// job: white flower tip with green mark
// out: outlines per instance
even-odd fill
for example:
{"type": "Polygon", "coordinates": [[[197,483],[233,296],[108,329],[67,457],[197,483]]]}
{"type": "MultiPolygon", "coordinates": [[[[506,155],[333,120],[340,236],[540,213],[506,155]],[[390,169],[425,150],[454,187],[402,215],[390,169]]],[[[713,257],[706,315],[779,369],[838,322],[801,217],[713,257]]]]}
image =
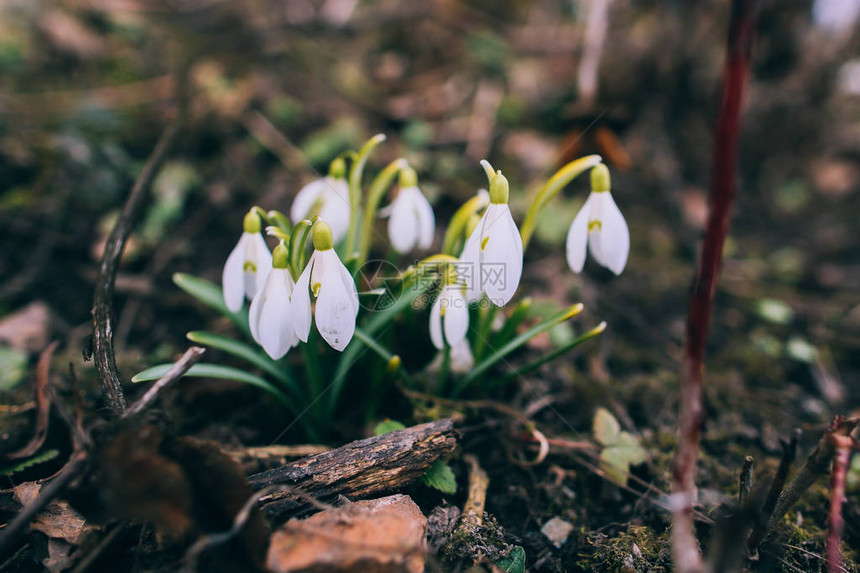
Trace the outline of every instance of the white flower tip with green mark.
{"type": "Polygon", "coordinates": [[[310,182],[301,189],[296,196],[291,207],[290,216],[294,224],[315,215],[325,220],[332,229],[333,238],[335,243],[340,242],[348,232],[351,210],[348,185],[345,179],[328,176],[310,182]]]}
{"type": "Polygon", "coordinates": [[[343,351],[354,335],[356,319],[359,307],[358,294],[354,280],[333,249],[315,250],[296,283],[292,299],[292,314],[295,335],[306,343],[310,332],[312,314],[317,328],[324,340],[335,350],[343,351]],[[311,296],[312,292],[316,299],[315,310],[311,311],[311,296]]]}
{"type": "Polygon", "coordinates": [[[272,258],[264,239],[260,234],[259,227],[256,233],[244,232],[228,257],[222,273],[222,286],[225,304],[230,311],[235,312],[240,311],[245,297],[252,300],[264,284],[272,268],[272,258]]]}

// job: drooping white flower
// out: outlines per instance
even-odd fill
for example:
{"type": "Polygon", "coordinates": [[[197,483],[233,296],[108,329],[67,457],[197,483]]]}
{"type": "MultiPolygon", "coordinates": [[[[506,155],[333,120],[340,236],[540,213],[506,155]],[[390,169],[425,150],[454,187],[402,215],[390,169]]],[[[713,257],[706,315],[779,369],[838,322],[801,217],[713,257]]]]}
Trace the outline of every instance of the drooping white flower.
{"type": "Polygon", "coordinates": [[[259,291],[252,301],[249,312],[249,326],[254,340],[261,345],[268,355],[276,360],[284,356],[289,349],[298,343],[293,320],[290,300],[294,289],[294,283],[288,267],[287,247],[282,242],[273,251],[273,268],[269,274],[264,287],[259,291]]]}
{"type": "Polygon", "coordinates": [[[508,197],[508,182],[501,172],[497,172],[490,183],[490,204],[466,242],[460,257],[466,276],[466,299],[470,301],[478,300],[484,292],[495,306],[504,306],[513,296],[518,287],[522,275],[523,253],[522,240],[507,203],[508,197]]]}
{"type": "Polygon", "coordinates": [[[271,254],[265,241],[260,233],[261,223],[259,216],[253,211],[246,215],[244,223],[244,231],[237,244],[228,257],[222,273],[222,285],[225,304],[230,311],[235,312],[241,309],[244,298],[253,299],[264,284],[272,268],[271,254]]]}
{"type": "Polygon", "coordinates": [[[592,169],[591,176],[592,190],[570,227],[566,242],[566,255],[568,264],[574,272],[579,273],[583,269],[587,248],[597,262],[617,275],[623,271],[628,258],[630,243],[629,231],[625,220],[614,201],[610,192],[609,172],[605,165],[600,164],[592,169]]]}
{"type": "Polygon", "coordinates": [[[469,343],[468,339],[465,338],[457,344],[451,346],[450,353],[450,367],[452,372],[460,374],[464,374],[470,371],[474,366],[474,358],[469,343]]]}
{"type": "Polygon", "coordinates": [[[406,167],[400,171],[400,191],[390,206],[390,216],[388,224],[389,238],[395,250],[401,253],[407,253],[416,248],[427,249],[431,246],[434,237],[435,225],[435,217],[431,206],[429,202],[417,186],[417,178],[412,168],[406,167]]]}
{"type": "Polygon", "coordinates": [[[465,340],[469,325],[469,316],[468,303],[463,295],[462,288],[455,284],[446,284],[431,308],[429,329],[431,340],[436,348],[442,350],[447,345],[453,347],[465,340]]]}
{"type": "Polygon", "coordinates": [[[354,280],[333,249],[332,229],[323,220],[317,220],[313,231],[314,251],[296,283],[292,298],[292,316],[294,321],[295,333],[300,340],[307,342],[310,331],[312,313],[318,330],[322,336],[331,347],[339,351],[343,350],[353,337],[359,306],[357,289],[354,280]],[[315,311],[311,311],[311,293],[316,299],[315,311]]]}
{"type": "Polygon", "coordinates": [[[328,223],[332,231],[334,242],[337,243],[347,235],[351,213],[351,206],[347,181],[344,177],[345,165],[342,159],[338,158],[332,162],[328,176],[314,180],[304,186],[297,194],[291,207],[290,215],[294,224],[313,215],[317,215],[328,223]],[[314,207],[318,207],[318,212],[312,213],[314,207]]]}

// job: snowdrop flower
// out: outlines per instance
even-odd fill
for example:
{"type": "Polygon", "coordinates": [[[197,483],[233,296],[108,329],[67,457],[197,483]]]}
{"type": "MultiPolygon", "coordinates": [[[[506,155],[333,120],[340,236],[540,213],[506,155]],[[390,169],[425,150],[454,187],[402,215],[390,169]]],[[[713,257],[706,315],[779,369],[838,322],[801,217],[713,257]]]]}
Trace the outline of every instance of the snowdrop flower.
{"type": "Polygon", "coordinates": [[[314,180],[307,184],[298,192],[291,207],[290,214],[294,224],[315,215],[328,222],[333,234],[333,239],[336,244],[347,235],[351,213],[351,208],[348,185],[345,176],[346,167],[343,159],[337,158],[331,164],[328,176],[314,180]]]}
{"type": "Polygon", "coordinates": [[[469,275],[466,281],[466,299],[471,302],[479,299],[482,293],[486,293],[490,301],[497,306],[503,306],[510,300],[517,289],[521,278],[523,259],[523,247],[521,237],[510,211],[508,204],[509,189],[507,180],[499,171],[493,177],[490,183],[490,203],[477,225],[465,243],[460,259],[469,275]]]}
{"type": "Polygon", "coordinates": [[[388,231],[390,240],[395,250],[401,253],[407,253],[416,248],[427,249],[431,246],[434,237],[435,225],[435,218],[431,205],[417,186],[417,177],[415,171],[409,166],[400,171],[399,193],[390,206],[390,216],[388,224],[388,231]]]}
{"type": "Polygon", "coordinates": [[[569,266],[576,273],[581,272],[586,258],[586,245],[596,261],[617,275],[623,271],[629,254],[630,239],[627,225],[610,192],[610,178],[608,168],[602,163],[591,169],[591,183],[592,191],[571,225],[566,242],[566,255],[569,266]]]}
{"type": "Polygon", "coordinates": [[[244,218],[244,231],[237,244],[228,257],[222,275],[222,284],[225,303],[229,311],[236,312],[241,309],[244,298],[253,299],[265,282],[272,268],[271,256],[265,241],[260,233],[261,227],[261,220],[257,213],[250,211],[244,218]]]}
{"type": "Polygon", "coordinates": [[[470,348],[468,339],[464,339],[451,347],[449,356],[450,360],[450,368],[453,373],[464,374],[470,371],[474,366],[474,358],[470,348]]]}
{"type": "Polygon", "coordinates": [[[277,360],[284,356],[289,349],[298,343],[292,318],[290,299],[294,289],[294,283],[289,271],[288,250],[282,240],[272,253],[272,269],[263,287],[254,298],[250,306],[249,315],[249,324],[252,336],[271,358],[277,360]]]}
{"type": "Polygon", "coordinates": [[[311,291],[316,299],[316,305],[313,313],[318,331],[330,346],[342,352],[353,337],[359,306],[357,289],[354,280],[333,249],[334,242],[332,229],[323,220],[317,220],[313,230],[314,251],[296,283],[292,298],[291,308],[297,337],[307,343],[311,325],[311,291]]]}
{"type": "Polygon", "coordinates": [[[463,294],[461,286],[454,284],[446,284],[431,308],[430,315],[430,333],[431,341],[437,349],[443,350],[446,344],[453,348],[465,340],[469,325],[469,317],[468,304],[463,294]]]}

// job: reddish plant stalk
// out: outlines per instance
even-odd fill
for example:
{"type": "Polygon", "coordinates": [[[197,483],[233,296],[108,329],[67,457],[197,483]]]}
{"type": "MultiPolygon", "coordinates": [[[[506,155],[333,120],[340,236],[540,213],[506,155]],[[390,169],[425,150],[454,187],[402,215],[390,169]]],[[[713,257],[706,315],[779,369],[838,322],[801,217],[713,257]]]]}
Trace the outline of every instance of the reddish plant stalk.
{"type": "Polygon", "coordinates": [[[703,361],[715,289],[732,207],[736,194],[736,164],[741,105],[749,70],[754,32],[754,19],[756,0],[733,0],[728,39],[727,57],[723,72],[723,84],[712,158],[712,175],[709,199],[709,213],[704,240],[693,285],[687,319],[685,348],[680,380],[678,444],[673,465],[673,556],[676,572],[689,573],[702,571],[702,561],[695,535],[692,513],[695,495],[695,477],[703,413],[702,400],[703,361]]]}
{"type": "Polygon", "coordinates": [[[826,541],[826,551],[828,572],[833,573],[845,571],[841,551],[841,544],[844,521],[842,511],[842,506],[845,500],[845,484],[854,442],[850,436],[838,435],[832,435],[836,447],[833,458],[830,483],[831,489],[830,504],[828,518],[828,535],[826,541]]]}

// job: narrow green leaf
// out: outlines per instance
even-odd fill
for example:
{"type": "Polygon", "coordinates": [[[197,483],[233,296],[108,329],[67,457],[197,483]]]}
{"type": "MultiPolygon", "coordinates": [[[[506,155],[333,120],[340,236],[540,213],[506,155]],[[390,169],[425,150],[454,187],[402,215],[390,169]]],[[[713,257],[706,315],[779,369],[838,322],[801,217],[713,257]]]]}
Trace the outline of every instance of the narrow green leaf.
{"type": "Polygon", "coordinates": [[[617,443],[621,431],[620,426],[617,420],[607,409],[600,407],[596,412],[593,421],[593,432],[596,440],[604,446],[611,446],[617,443]]]}
{"type": "MultiPolygon", "coordinates": [[[[260,377],[236,368],[215,364],[199,363],[194,365],[186,372],[184,376],[191,377],[225,379],[249,384],[260,388],[268,392],[295,413],[297,412],[295,404],[277,387],[260,377]]],[[[162,377],[174,364],[168,363],[151,367],[133,376],[131,380],[134,383],[156,380],[162,377]]]]}
{"type": "Polygon", "coordinates": [[[525,573],[526,559],[526,554],[524,548],[520,546],[515,546],[511,548],[508,556],[500,559],[495,565],[499,568],[509,573],[525,573]]]}
{"type": "Polygon", "coordinates": [[[448,494],[454,494],[457,490],[457,485],[455,476],[449,465],[439,458],[431,465],[426,474],[423,475],[421,479],[424,484],[432,488],[448,494]]]}
{"type": "Polygon", "coordinates": [[[606,326],[606,322],[601,322],[598,326],[573,340],[523,366],[499,379],[493,384],[502,385],[512,379],[521,377],[527,373],[531,372],[572,350],[604,331],[606,326]]]}
{"type": "Polygon", "coordinates": [[[49,461],[55,458],[59,455],[59,451],[55,449],[49,449],[38,453],[34,456],[11,466],[4,467],[0,467],[0,476],[9,476],[22,471],[30,467],[49,461]]]}
{"type": "Polygon", "coordinates": [[[582,303],[572,306],[557,313],[550,318],[514,338],[474,367],[472,371],[463,378],[454,390],[454,398],[470,384],[507,355],[521,347],[534,337],[550,329],[556,325],[578,314],[582,309],[582,303]]]}
{"type": "Polygon", "coordinates": [[[206,331],[194,331],[186,333],[186,337],[193,342],[214,348],[243,359],[288,385],[295,390],[295,383],[290,376],[285,363],[273,360],[263,353],[256,350],[248,345],[224,336],[206,331]]]}
{"type": "Polygon", "coordinates": [[[12,389],[26,377],[28,362],[28,355],[24,352],[10,347],[0,346],[0,391],[12,389]]]}
{"type": "Polygon", "coordinates": [[[377,424],[374,430],[374,435],[377,436],[389,433],[391,432],[405,429],[407,427],[405,425],[395,420],[387,419],[377,424]]]}
{"type": "Polygon", "coordinates": [[[215,310],[229,319],[243,332],[248,339],[252,339],[248,322],[247,309],[244,308],[235,313],[226,308],[221,287],[210,281],[186,273],[177,273],[173,275],[173,282],[184,291],[205,305],[215,310]]]}

